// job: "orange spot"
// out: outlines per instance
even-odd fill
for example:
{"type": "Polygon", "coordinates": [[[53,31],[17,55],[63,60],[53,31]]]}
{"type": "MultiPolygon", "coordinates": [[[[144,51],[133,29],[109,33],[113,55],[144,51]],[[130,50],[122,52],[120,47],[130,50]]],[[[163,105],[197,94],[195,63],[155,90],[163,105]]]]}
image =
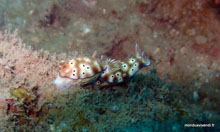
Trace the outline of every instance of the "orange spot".
{"type": "Polygon", "coordinates": [[[65,65],[61,68],[66,69],[70,67],[67,65],[65,65]]]}

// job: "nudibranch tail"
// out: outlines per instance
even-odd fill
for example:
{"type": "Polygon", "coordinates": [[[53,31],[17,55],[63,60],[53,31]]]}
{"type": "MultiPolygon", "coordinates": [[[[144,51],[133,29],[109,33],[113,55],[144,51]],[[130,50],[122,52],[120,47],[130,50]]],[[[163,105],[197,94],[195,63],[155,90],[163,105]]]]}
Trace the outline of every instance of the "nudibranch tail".
{"type": "Polygon", "coordinates": [[[63,78],[58,75],[56,79],[56,80],[53,81],[53,84],[55,84],[57,89],[69,89],[71,85],[72,80],[68,78],[63,78]]]}

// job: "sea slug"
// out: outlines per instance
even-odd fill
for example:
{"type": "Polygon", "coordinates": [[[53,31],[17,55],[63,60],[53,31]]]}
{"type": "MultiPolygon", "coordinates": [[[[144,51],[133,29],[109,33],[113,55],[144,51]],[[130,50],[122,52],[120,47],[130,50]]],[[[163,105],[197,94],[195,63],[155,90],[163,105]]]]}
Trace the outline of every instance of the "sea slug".
{"type": "Polygon", "coordinates": [[[150,60],[145,57],[144,52],[140,55],[139,51],[139,47],[137,43],[136,46],[136,56],[132,57],[125,61],[110,59],[110,58],[105,61],[103,61],[103,57],[102,56],[100,60],[95,58],[96,52],[93,54],[91,58],[87,57],[80,57],[74,58],[66,62],[61,62],[60,66],[60,70],[58,75],[56,79],[53,83],[55,84],[58,89],[65,88],[70,88],[72,84],[73,81],[76,82],[80,83],[84,85],[97,85],[102,86],[102,84],[108,85],[117,84],[127,81],[127,80],[135,75],[138,71],[144,67],[147,67],[151,65],[151,64],[150,60]],[[102,63],[105,62],[104,64],[102,63]]]}

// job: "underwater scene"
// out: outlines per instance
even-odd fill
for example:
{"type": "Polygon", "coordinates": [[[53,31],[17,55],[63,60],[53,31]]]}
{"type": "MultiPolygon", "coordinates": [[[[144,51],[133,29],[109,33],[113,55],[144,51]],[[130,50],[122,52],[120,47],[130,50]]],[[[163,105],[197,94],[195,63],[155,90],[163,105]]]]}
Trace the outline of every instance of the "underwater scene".
{"type": "Polygon", "coordinates": [[[220,132],[220,0],[87,0],[0,0],[0,132],[186,132],[220,132]]]}

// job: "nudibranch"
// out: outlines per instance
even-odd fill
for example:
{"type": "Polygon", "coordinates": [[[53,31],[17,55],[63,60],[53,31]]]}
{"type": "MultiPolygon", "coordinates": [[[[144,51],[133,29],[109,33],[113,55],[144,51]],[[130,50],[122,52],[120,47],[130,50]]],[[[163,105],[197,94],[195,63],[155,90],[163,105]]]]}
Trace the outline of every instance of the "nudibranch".
{"type": "Polygon", "coordinates": [[[151,65],[151,63],[149,59],[145,58],[144,52],[143,51],[141,56],[139,53],[139,47],[137,43],[136,45],[136,56],[134,57],[129,58],[128,60],[124,62],[122,61],[108,59],[107,62],[107,64],[105,66],[106,69],[103,71],[99,80],[101,81],[99,82],[106,82],[112,84],[122,83],[123,82],[134,76],[138,71],[144,67],[147,67],[151,65]]]}
{"type": "Polygon", "coordinates": [[[96,75],[102,75],[100,74],[103,70],[102,66],[99,61],[94,58],[95,55],[93,55],[92,58],[86,57],[80,57],[72,59],[66,62],[62,62],[60,65],[60,70],[58,75],[54,83],[56,85],[58,89],[63,88],[68,88],[70,87],[70,83],[75,80],[79,82],[83,80],[88,80],[94,77],[96,77],[96,75]]]}
{"type": "Polygon", "coordinates": [[[81,86],[93,85],[94,86],[101,87],[106,85],[117,84],[124,82],[135,75],[138,71],[144,67],[147,67],[151,65],[151,64],[150,60],[145,57],[144,53],[143,51],[141,56],[139,53],[139,47],[137,43],[136,46],[136,56],[132,57],[125,61],[123,61],[112,59],[107,59],[106,64],[100,63],[103,62],[103,56],[99,62],[95,57],[96,53],[95,51],[92,57],[93,58],[84,57],[80,57],[72,59],[66,62],[62,62],[60,65],[60,70],[58,75],[54,83],[58,89],[63,88],[69,88],[72,84],[73,81],[77,81],[79,82],[81,86]]]}

